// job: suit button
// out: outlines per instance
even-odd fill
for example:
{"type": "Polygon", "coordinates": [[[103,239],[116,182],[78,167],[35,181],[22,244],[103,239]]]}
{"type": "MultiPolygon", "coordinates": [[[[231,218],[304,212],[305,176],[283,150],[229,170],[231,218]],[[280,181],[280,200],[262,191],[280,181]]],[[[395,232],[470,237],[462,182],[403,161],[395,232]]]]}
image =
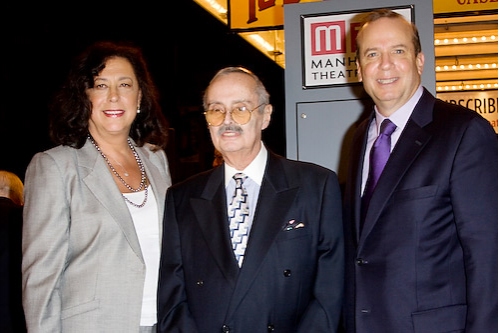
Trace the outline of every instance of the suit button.
{"type": "Polygon", "coordinates": [[[283,271],[283,275],[286,277],[290,277],[291,275],[291,270],[287,269],[283,271]]]}
{"type": "Polygon", "coordinates": [[[205,285],[204,284],[204,281],[202,280],[198,280],[196,283],[196,285],[201,286],[205,285]]]}
{"type": "Polygon", "coordinates": [[[274,325],[270,324],[267,326],[267,332],[274,332],[275,330],[275,329],[274,325]]]}
{"type": "Polygon", "coordinates": [[[223,325],[222,328],[222,332],[226,333],[230,332],[230,327],[227,325],[223,325]]]}
{"type": "Polygon", "coordinates": [[[357,258],[356,260],[356,264],[360,266],[363,265],[368,264],[368,261],[361,258],[357,258]]]}

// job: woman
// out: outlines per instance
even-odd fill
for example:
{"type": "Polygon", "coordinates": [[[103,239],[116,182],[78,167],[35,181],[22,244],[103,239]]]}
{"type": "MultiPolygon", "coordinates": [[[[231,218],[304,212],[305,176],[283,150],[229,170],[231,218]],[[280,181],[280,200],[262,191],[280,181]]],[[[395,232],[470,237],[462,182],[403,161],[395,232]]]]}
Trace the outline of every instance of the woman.
{"type": "Polygon", "coordinates": [[[75,62],[64,85],[55,98],[50,125],[50,135],[57,147],[35,155],[27,168],[25,179],[25,197],[23,243],[23,303],[29,332],[154,332],[156,323],[156,292],[160,242],[166,189],[172,184],[166,153],[167,124],[159,106],[158,95],[140,50],[133,46],[102,41],[89,47],[75,62]]]}

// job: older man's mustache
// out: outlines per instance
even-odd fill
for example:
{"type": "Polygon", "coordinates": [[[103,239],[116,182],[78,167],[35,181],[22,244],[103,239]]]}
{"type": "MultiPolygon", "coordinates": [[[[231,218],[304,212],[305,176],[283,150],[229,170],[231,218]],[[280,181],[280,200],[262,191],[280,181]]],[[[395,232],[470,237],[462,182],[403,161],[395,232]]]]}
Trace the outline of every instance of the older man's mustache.
{"type": "Polygon", "coordinates": [[[218,133],[220,135],[227,131],[235,132],[239,133],[239,134],[243,132],[243,129],[239,126],[235,125],[231,124],[233,125],[225,125],[219,128],[218,133]]]}

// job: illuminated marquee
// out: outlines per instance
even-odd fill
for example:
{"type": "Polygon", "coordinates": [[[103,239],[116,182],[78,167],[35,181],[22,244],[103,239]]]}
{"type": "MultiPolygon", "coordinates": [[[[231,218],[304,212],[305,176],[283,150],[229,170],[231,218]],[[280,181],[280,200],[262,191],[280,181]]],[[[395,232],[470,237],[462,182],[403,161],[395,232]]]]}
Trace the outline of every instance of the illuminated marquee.
{"type": "Polygon", "coordinates": [[[319,0],[228,0],[229,6],[229,27],[233,30],[243,30],[247,31],[255,29],[260,29],[264,28],[271,29],[282,28],[284,24],[284,13],[283,6],[287,4],[312,2],[321,1],[319,0]]]}

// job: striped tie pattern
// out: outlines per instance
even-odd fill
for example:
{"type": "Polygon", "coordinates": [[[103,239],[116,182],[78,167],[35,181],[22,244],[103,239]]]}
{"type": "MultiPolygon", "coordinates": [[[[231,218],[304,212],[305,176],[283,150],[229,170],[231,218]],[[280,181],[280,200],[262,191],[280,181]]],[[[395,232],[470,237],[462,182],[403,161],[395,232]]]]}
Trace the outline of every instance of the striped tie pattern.
{"type": "Polygon", "coordinates": [[[247,200],[247,192],[243,185],[244,182],[248,177],[242,173],[236,173],[233,177],[236,183],[235,192],[229,205],[228,212],[230,227],[230,233],[234,254],[240,268],[243,262],[246,245],[249,233],[249,206],[247,200]]]}

